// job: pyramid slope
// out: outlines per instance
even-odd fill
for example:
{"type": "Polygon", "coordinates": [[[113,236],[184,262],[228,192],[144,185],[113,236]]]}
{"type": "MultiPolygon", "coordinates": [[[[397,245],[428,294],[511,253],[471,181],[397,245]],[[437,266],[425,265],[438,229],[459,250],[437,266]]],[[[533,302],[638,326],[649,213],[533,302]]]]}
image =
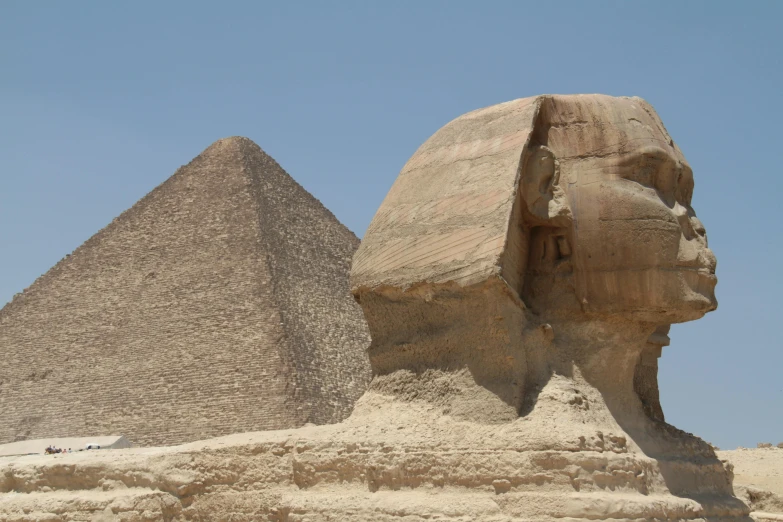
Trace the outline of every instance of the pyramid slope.
{"type": "Polygon", "coordinates": [[[291,362],[295,368],[297,404],[305,415],[305,421],[319,424],[340,421],[349,415],[355,402],[366,389],[369,382],[369,363],[364,350],[369,344],[369,335],[359,308],[350,295],[347,277],[351,267],[352,257],[359,245],[359,239],[338,221],[333,214],[291,178],[274,160],[248,139],[241,142],[244,169],[251,173],[259,205],[261,228],[264,232],[265,251],[269,253],[269,266],[276,289],[275,293],[287,339],[291,342],[291,362]],[[342,400],[346,394],[351,400],[342,400]]]}
{"type": "Polygon", "coordinates": [[[287,428],[310,422],[334,422],[346,416],[370,378],[364,350],[370,340],[360,310],[348,293],[348,271],[358,240],[254,143],[241,137],[219,140],[55,266],[0,311],[0,355],[6,363],[0,369],[0,443],[39,437],[87,436],[114,433],[126,435],[135,445],[171,444],[242,431],[287,428]]]}

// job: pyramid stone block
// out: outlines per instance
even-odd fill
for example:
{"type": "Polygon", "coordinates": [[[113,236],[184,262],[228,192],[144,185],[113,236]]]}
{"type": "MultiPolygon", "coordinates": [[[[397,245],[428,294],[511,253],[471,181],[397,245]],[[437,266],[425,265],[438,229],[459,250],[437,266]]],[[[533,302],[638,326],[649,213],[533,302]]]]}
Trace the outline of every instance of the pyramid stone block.
{"type": "Polygon", "coordinates": [[[362,313],[348,290],[348,271],[359,240],[251,140],[236,137],[219,140],[52,268],[0,311],[0,443],[33,438],[122,434],[138,445],[172,444],[243,431],[276,429],[336,422],[346,417],[369,381],[370,371],[365,350],[370,341],[362,313]]]}

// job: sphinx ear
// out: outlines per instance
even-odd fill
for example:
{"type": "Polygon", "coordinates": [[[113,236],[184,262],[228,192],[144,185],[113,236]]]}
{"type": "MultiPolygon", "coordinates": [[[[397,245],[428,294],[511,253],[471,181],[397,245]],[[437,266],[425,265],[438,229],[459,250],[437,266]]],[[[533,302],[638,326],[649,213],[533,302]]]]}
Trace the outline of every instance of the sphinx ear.
{"type": "Polygon", "coordinates": [[[552,151],[548,147],[541,145],[530,145],[527,149],[522,160],[521,184],[520,189],[525,208],[526,220],[532,226],[568,227],[572,219],[571,210],[565,193],[559,184],[560,178],[559,162],[552,151]]]}

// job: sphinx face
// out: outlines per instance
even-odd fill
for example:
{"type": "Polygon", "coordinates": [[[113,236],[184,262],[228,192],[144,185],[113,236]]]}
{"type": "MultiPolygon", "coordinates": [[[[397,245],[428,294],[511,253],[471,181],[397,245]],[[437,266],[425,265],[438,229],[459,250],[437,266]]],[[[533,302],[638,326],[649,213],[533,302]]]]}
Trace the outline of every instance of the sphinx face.
{"type": "Polygon", "coordinates": [[[692,170],[650,106],[640,99],[625,98],[565,96],[549,99],[542,108],[548,124],[547,145],[557,159],[559,166],[559,186],[566,194],[573,220],[569,232],[571,261],[577,298],[585,311],[626,315],[652,322],[680,322],[696,319],[718,306],[714,295],[716,259],[707,246],[706,232],[691,205],[694,184],[692,170]]]}

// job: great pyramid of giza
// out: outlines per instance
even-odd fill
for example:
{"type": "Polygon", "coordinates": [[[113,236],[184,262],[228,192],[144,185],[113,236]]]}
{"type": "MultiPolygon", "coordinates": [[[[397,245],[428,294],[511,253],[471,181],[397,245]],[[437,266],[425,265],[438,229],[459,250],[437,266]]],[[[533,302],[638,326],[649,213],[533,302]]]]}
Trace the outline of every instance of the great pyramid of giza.
{"type": "Polygon", "coordinates": [[[369,382],[370,372],[366,352],[370,337],[360,309],[348,291],[348,271],[359,240],[250,139],[235,137],[219,140],[56,265],[0,311],[0,443],[43,437],[123,434],[135,445],[173,444],[236,432],[276,429],[335,422],[345,418],[369,382]]]}

